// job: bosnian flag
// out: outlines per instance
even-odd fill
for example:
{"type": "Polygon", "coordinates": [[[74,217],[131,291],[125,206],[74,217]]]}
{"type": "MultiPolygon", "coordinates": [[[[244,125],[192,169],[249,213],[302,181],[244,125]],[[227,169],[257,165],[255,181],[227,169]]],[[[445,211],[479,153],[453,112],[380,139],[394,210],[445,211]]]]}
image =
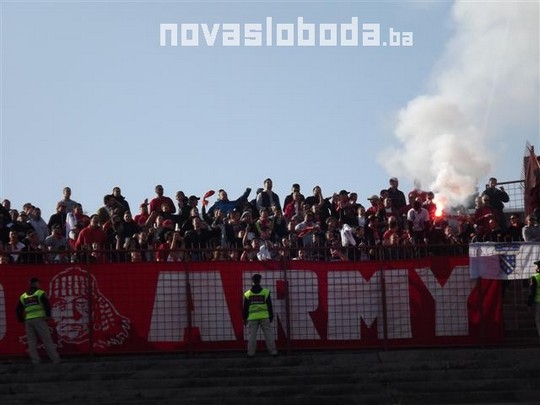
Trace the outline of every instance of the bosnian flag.
{"type": "Polygon", "coordinates": [[[469,245],[470,272],[471,278],[498,279],[506,280],[517,279],[527,279],[535,274],[536,267],[533,263],[540,259],[540,243],[521,242],[519,243],[496,243],[486,242],[484,243],[473,243],[469,245]]]}

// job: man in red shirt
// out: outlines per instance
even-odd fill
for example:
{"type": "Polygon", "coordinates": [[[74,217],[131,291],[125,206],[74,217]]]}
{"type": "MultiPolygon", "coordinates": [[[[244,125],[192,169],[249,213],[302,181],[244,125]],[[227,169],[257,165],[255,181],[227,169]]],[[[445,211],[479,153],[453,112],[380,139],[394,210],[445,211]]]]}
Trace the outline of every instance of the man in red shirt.
{"type": "Polygon", "coordinates": [[[89,225],[80,231],[77,240],[75,244],[75,248],[78,249],[86,247],[90,248],[95,242],[102,249],[106,236],[105,232],[101,229],[98,215],[95,214],[91,216],[89,225]]]}
{"type": "Polygon", "coordinates": [[[162,184],[155,187],[156,196],[150,201],[149,206],[149,213],[153,212],[162,213],[162,205],[165,204],[169,206],[169,214],[173,214],[177,211],[174,203],[171,198],[167,197],[163,195],[164,191],[162,184]]]}

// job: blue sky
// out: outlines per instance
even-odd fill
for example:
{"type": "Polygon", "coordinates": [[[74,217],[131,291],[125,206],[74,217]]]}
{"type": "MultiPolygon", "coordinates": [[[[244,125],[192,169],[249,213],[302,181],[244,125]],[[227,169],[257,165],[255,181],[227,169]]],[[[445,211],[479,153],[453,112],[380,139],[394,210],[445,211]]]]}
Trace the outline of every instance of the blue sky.
{"type": "MultiPolygon", "coordinates": [[[[90,214],[100,208],[103,195],[119,185],[134,209],[143,199],[153,197],[155,184],[163,184],[166,195],[173,197],[177,190],[200,196],[210,189],[226,188],[231,198],[239,196],[247,186],[255,191],[267,177],[273,178],[275,191],[284,199],[292,183],[299,183],[307,196],[315,185],[321,185],[325,196],[343,189],[359,193],[360,201],[388,186],[388,177],[397,176],[405,193],[413,188],[413,178],[398,165],[381,164],[381,152],[390,145],[401,146],[395,135],[398,112],[419,95],[432,92],[450,39],[457,34],[452,2],[225,2],[46,2],[2,2],[1,151],[0,199],[9,198],[16,209],[28,201],[41,208],[46,218],[52,213],[65,185],[72,187],[74,199],[90,214]],[[414,32],[413,47],[222,47],[219,38],[215,47],[159,47],[159,23],[263,23],[269,15],[276,22],[295,23],[299,16],[312,23],[347,23],[356,15],[361,23],[379,23],[384,37],[388,29],[414,32]]],[[[530,114],[521,120],[506,122],[491,133],[491,117],[484,142],[494,163],[478,182],[484,184],[491,174],[503,181],[519,179],[525,140],[538,144],[538,117],[530,114]]]]}

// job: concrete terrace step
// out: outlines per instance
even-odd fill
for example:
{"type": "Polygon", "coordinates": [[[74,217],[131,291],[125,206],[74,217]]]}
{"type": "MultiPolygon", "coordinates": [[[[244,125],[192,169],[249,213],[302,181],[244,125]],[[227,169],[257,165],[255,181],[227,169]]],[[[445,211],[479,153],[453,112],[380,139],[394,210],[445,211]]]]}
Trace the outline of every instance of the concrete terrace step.
{"type": "Polygon", "coordinates": [[[382,352],[370,351],[300,352],[276,358],[261,355],[254,359],[247,359],[240,353],[210,353],[189,357],[185,355],[96,357],[91,359],[69,358],[59,365],[44,364],[36,367],[21,359],[11,364],[0,364],[0,405],[13,405],[34,403],[67,404],[131,404],[230,404],[254,398],[258,404],[326,404],[338,401],[342,403],[397,404],[533,403],[540,403],[540,347],[520,348],[394,350],[382,352]]]}

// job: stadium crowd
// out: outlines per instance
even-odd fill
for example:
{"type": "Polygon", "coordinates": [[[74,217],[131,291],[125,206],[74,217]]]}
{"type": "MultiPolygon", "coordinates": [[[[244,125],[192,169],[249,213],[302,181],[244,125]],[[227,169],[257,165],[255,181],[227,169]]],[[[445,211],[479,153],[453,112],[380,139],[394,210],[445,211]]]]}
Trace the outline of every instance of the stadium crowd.
{"type": "Polygon", "coordinates": [[[537,215],[527,216],[525,226],[517,215],[511,215],[508,222],[503,212],[504,203],[509,201],[508,195],[493,177],[484,192],[476,198],[474,214],[450,217],[438,216],[433,193],[415,189],[406,196],[399,188],[398,178],[389,179],[389,187],[370,197],[365,205],[359,201],[356,193],[342,190],[325,198],[319,185],[314,187],[311,195],[304,197],[298,184],[293,184],[291,193],[282,200],[272,189],[272,180],[267,178],[250,200],[251,188],[232,201],[224,189],[217,191],[216,201],[210,206],[208,199],[216,193],[211,189],[202,198],[177,191],[175,201],[165,195],[162,185],[155,186],[155,196],[142,202],[134,213],[118,186],[103,198],[103,206],[91,215],[85,214],[81,204],[71,199],[71,189],[66,186],[53,214],[46,223],[38,207],[26,202],[20,211],[13,208],[7,199],[3,200],[0,210],[0,263],[137,262],[163,262],[217,260],[365,260],[415,257],[420,254],[464,254],[468,243],[476,241],[521,241],[540,240],[540,228],[537,215]]]}

